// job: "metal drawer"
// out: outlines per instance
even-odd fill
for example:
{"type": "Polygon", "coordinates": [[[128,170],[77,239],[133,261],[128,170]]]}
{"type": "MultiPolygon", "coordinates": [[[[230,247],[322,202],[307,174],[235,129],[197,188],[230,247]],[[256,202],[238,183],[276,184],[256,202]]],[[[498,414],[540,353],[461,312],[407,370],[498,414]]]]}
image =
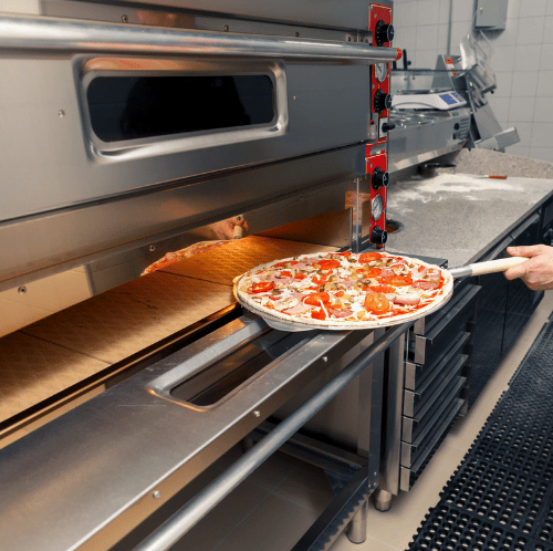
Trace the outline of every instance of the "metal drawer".
{"type": "MultiPolygon", "coordinates": [[[[443,402],[434,418],[435,423],[428,423],[424,428],[424,430],[420,430],[418,436],[412,443],[402,442],[401,449],[401,465],[405,467],[411,468],[428,454],[432,448],[432,442],[438,441],[443,431],[442,426],[444,418],[448,417],[449,412],[457,407],[457,399],[452,402],[443,402]]],[[[466,378],[460,377],[462,383],[466,383],[466,378]]],[[[462,403],[465,400],[461,399],[462,403]]]]}
{"type": "MultiPolygon", "coordinates": [[[[403,417],[402,440],[409,444],[413,443],[425,429],[428,424],[433,425],[437,419],[443,403],[451,403],[456,397],[460,397],[460,393],[465,383],[466,379],[457,375],[450,380],[449,379],[434,400],[429,400],[428,402],[415,417],[403,417]]],[[[466,362],[465,356],[463,361],[466,362]]]]}
{"type": "Polygon", "coordinates": [[[458,300],[460,300],[466,291],[465,287],[473,284],[469,278],[454,281],[454,288],[453,295],[449,302],[442,308],[418,320],[413,327],[413,333],[417,335],[423,335],[430,331],[433,325],[437,324],[446,315],[449,310],[454,307],[458,300]]]}
{"type": "MultiPolygon", "coordinates": [[[[425,385],[427,385],[430,380],[440,368],[442,364],[442,357],[429,364],[418,364],[410,362],[405,362],[405,389],[417,392],[425,385]]],[[[463,350],[464,345],[468,343],[472,333],[465,332],[461,332],[456,340],[455,339],[450,348],[446,350],[445,355],[454,354],[463,350]]]]}
{"type": "Polygon", "coordinates": [[[438,393],[445,380],[450,380],[461,355],[458,350],[452,349],[450,352],[443,356],[436,369],[433,377],[430,378],[415,391],[404,389],[404,404],[403,413],[405,416],[412,417],[416,416],[429,400],[432,401],[434,396],[438,393]]]}
{"type": "Polygon", "coordinates": [[[477,297],[481,287],[477,285],[470,285],[463,289],[459,298],[444,316],[427,328],[427,332],[424,336],[420,335],[414,335],[414,340],[411,344],[415,363],[423,364],[426,363],[430,364],[445,351],[454,335],[460,331],[469,319],[473,316],[477,297]]]}
{"type": "Polygon", "coordinates": [[[433,434],[433,438],[428,442],[424,452],[420,454],[416,461],[409,467],[401,466],[400,471],[400,491],[409,491],[412,486],[416,481],[426,466],[431,457],[447,434],[449,428],[454,422],[466,401],[459,397],[454,403],[449,411],[444,417],[440,425],[433,434]]]}

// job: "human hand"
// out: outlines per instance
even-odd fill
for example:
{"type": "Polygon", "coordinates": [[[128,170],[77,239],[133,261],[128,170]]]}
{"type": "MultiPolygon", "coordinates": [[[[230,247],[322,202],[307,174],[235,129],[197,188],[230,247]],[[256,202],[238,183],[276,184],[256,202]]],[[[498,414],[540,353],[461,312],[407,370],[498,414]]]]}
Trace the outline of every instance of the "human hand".
{"type": "Polygon", "coordinates": [[[233,239],[235,235],[235,227],[242,227],[244,231],[248,231],[249,229],[247,221],[243,218],[244,217],[240,215],[209,225],[214,232],[218,239],[233,239]]]}
{"type": "Polygon", "coordinates": [[[505,277],[509,280],[520,278],[530,289],[536,291],[553,289],[553,247],[542,245],[533,245],[535,246],[508,247],[507,251],[510,255],[528,258],[529,260],[504,272],[505,277]]]}

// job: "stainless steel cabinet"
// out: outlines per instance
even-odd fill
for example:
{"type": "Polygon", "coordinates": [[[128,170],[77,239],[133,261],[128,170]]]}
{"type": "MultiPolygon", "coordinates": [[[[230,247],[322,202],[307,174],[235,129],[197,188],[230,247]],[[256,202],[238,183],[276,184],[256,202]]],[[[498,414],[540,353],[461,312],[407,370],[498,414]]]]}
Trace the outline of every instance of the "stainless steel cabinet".
{"type": "MultiPolygon", "coordinates": [[[[483,276],[480,283],[483,288],[478,303],[474,337],[472,366],[470,374],[468,407],[473,405],[502,359],[509,351],[518,338],[535,309],[543,297],[543,292],[530,291],[521,280],[507,281],[502,273],[483,276]]],[[[539,242],[542,228],[542,216],[537,212],[524,221],[485,256],[479,260],[490,260],[509,256],[506,251],[508,246],[532,245],[539,242]]]]}
{"type": "Polygon", "coordinates": [[[444,308],[418,321],[406,336],[406,353],[400,362],[388,361],[386,420],[386,438],[379,487],[375,497],[376,507],[381,510],[390,509],[392,497],[402,491],[408,491],[423,471],[431,457],[466,404],[468,372],[470,368],[471,330],[480,286],[464,281],[457,284],[452,299],[444,308]]]}

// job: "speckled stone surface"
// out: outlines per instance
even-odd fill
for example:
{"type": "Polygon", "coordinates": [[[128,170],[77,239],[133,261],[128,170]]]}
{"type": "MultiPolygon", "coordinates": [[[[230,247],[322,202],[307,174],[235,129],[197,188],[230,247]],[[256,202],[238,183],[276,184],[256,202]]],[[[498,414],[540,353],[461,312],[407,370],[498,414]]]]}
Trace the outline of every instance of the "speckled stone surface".
{"type": "Polygon", "coordinates": [[[403,222],[404,230],[389,235],[386,251],[447,258],[450,267],[457,267],[477,260],[503,238],[544,201],[553,195],[553,179],[546,179],[511,177],[501,180],[466,174],[442,174],[436,177],[424,180],[415,178],[391,185],[388,189],[388,218],[403,222]]]}
{"type": "Polygon", "coordinates": [[[553,164],[547,162],[490,150],[482,149],[462,149],[452,162],[457,165],[453,172],[459,174],[503,175],[525,177],[530,178],[553,179],[553,164]]]}

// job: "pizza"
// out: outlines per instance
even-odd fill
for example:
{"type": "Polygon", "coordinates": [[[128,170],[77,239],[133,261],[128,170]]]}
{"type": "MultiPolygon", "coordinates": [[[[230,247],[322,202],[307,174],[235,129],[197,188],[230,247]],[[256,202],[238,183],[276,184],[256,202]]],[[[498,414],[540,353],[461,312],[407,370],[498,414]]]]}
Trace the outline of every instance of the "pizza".
{"type": "Polygon", "coordinates": [[[450,298],[453,290],[453,279],[447,271],[419,260],[380,252],[370,252],[358,254],[344,252],[306,255],[275,261],[257,267],[242,275],[236,284],[235,290],[239,302],[249,309],[267,319],[325,328],[363,328],[402,323],[425,315],[438,308],[450,298]]]}
{"type": "Polygon", "coordinates": [[[230,242],[229,240],[215,240],[211,241],[203,241],[195,243],[192,245],[183,249],[173,252],[169,252],[162,258],[148,266],[141,274],[141,276],[157,271],[183,259],[189,258],[215,248],[217,248],[230,242]]]}

